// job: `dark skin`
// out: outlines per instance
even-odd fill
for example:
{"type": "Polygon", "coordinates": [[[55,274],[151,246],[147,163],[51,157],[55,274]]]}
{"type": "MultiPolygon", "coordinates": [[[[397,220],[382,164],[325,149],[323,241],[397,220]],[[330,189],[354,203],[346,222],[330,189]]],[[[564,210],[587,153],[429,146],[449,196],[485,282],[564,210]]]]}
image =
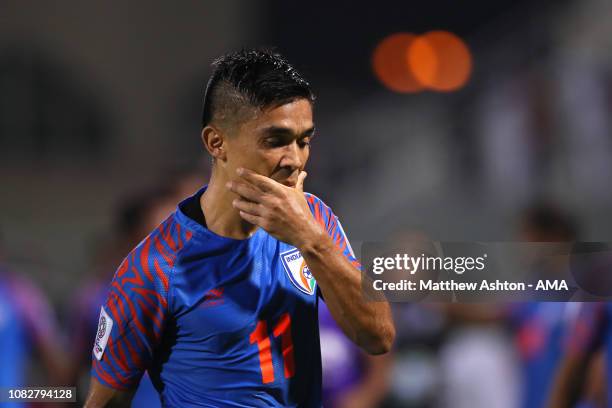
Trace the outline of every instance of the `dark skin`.
{"type": "MultiPolygon", "coordinates": [[[[207,228],[218,235],[238,239],[247,239],[259,228],[266,230],[270,235],[299,249],[322,292],[329,310],[346,335],[369,354],[384,354],[390,350],[395,336],[395,331],[389,305],[386,301],[369,302],[364,299],[361,289],[361,272],[346,259],[326,232],[312,215],[303,192],[303,184],[307,174],[304,170],[310,151],[310,141],[314,133],[311,102],[303,98],[280,106],[263,110],[233,129],[222,128],[213,123],[202,130],[202,142],[215,161],[209,186],[199,202],[206,217],[207,228]]],[[[113,390],[93,380],[86,407],[100,407],[129,397],[128,393],[113,390]]]]}

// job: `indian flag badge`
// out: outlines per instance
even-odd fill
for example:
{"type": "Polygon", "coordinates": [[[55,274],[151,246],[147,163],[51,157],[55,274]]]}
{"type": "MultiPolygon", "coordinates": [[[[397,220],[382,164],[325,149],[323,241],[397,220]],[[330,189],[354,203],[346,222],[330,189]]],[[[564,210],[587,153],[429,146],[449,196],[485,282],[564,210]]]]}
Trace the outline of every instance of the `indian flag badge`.
{"type": "Polygon", "coordinates": [[[316,281],[309,269],[299,250],[294,248],[294,249],[284,252],[280,254],[281,260],[289,278],[294,285],[301,291],[310,295],[314,294],[316,286],[316,281]]]}

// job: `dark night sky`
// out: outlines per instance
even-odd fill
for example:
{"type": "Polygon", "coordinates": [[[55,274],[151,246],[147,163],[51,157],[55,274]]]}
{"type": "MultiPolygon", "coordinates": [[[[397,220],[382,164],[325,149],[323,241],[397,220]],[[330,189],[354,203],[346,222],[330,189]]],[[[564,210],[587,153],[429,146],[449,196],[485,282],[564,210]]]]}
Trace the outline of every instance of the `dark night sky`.
{"type": "MultiPolygon", "coordinates": [[[[374,2],[357,2],[313,0],[299,3],[280,0],[268,0],[265,14],[267,31],[264,36],[267,44],[274,45],[296,65],[321,85],[328,85],[332,80],[336,85],[349,87],[357,81],[363,90],[377,86],[369,67],[371,54],[378,41],[391,33],[403,31],[419,34],[436,29],[450,30],[468,41],[483,27],[488,27],[501,19],[517,19],[516,10],[526,11],[526,0],[509,0],[485,1],[481,0],[407,1],[378,0],[374,2]],[[328,61],[321,63],[321,59],[328,61]]],[[[540,6],[549,1],[541,1],[540,6]]]]}

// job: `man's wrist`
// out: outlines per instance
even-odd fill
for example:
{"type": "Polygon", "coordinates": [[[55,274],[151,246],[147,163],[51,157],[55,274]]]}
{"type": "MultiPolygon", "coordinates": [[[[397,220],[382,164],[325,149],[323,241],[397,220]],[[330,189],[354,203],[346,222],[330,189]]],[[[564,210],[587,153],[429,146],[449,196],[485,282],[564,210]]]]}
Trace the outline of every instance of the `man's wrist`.
{"type": "Polygon", "coordinates": [[[304,236],[302,241],[298,244],[297,248],[299,249],[303,256],[307,257],[312,255],[325,253],[334,247],[334,244],[331,238],[318,224],[312,231],[304,236]]]}

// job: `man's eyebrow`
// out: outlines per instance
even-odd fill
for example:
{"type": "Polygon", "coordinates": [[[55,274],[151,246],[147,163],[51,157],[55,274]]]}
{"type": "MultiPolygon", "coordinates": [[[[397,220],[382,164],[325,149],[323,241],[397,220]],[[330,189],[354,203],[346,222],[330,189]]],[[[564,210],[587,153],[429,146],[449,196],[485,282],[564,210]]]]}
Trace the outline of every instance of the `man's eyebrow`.
{"type": "MultiPolygon", "coordinates": [[[[289,128],[278,126],[271,126],[266,128],[262,129],[262,134],[271,134],[285,136],[293,136],[296,134],[289,128]]],[[[315,132],[315,126],[305,130],[305,131],[298,135],[298,137],[312,137],[315,132]]]]}

